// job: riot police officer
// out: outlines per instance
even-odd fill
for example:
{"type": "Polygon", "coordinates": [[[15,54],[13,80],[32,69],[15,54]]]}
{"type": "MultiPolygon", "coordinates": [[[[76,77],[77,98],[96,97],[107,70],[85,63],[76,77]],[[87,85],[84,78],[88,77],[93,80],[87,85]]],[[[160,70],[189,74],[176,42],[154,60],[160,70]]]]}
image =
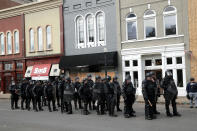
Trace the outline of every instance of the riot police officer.
{"type": "Polygon", "coordinates": [[[24,78],[20,86],[21,96],[21,109],[23,110],[26,108],[27,110],[27,102],[26,89],[28,85],[28,81],[24,78]],[[24,101],[25,103],[25,108],[24,107],[24,101]]]}
{"type": "MultiPolygon", "coordinates": [[[[83,81],[82,85],[79,90],[80,97],[81,97],[84,103],[84,107],[83,112],[84,115],[88,115],[90,112],[88,110],[88,105],[91,101],[92,97],[92,90],[91,90],[89,85],[88,84],[88,80],[86,77],[83,81]]],[[[90,110],[90,107],[89,108],[90,110]]]]}
{"type": "Polygon", "coordinates": [[[17,109],[19,109],[18,104],[19,96],[18,92],[19,94],[19,89],[15,83],[16,82],[12,81],[10,86],[9,89],[9,90],[11,94],[11,108],[12,110],[17,109]]]}
{"type": "Polygon", "coordinates": [[[95,102],[92,97],[93,97],[93,89],[94,81],[92,80],[92,76],[93,75],[89,74],[87,76],[87,83],[91,91],[91,99],[88,104],[89,104],[89,109],[92,110],[92,109],[95,110],[96,109],[95,104],[95,102]]]}
{"type": "Polygon", "coordinates": [[[35,111],[37,112],[39,108],[39,111],[43,111],[41,104],[41,96],[43,95],[43,91],[42,86],[40,81],[37,81],[35,86],[34,86],[32,90],[34,97],[35,103],[34,101],[35,106],[33,107],[35,107],[35,111]]]}
{"type": "Polygon", "coordinates": [[[166,114],[168,117],[177,116],[181,116],[177,111],[176,101],[178,93],[177,87],[174,81],[173,76],[171,72],[172,71],[167,70],[165,73],[165,76],[163,80],[162,81],[161,88],[165,89],[164,90],[165,106],[166,110],[166,114]],[[170,112],[170,111],[169,107],[170,103],[172,103],[173,113],[172,115],[170,112]]]}
{"type": "Polygon", "coordinates": [[[118,81],[118,77],[116,75],[113,79],[113,84],[117,90],[117,98],[116,102],[117,100],[116,105],[117,111],[121,111],[119,112],[123,111],[120,109],[120,101],[121,93],[121,89],[120,85],[118,81]]]}
{"type": "Polygon", "coordinates": [[[55,98],[56,92],[56,87],[51,84],[51,81],[47,82],[49,83],[43,88],[45,88],[44,93],[46,98],[48,102],[48,106],[49,112],[52,112],[51,105],[51,103],[52,101],[53,111],[57,111],[55,104],[55,100],[56,96],[55,98]]]}
{"type": "Polygon", "coordinates": [[[33,105],[33,109],[35,109],[35,102],[34,98],[33,91],[32,91],[34,86],[34,82],[31,80],[30,80],[28,85],[27,86],[26,90],[27,102],[27,107],[28,111],[31,109],[30,104],[31,106],[31,101],[33,105]]]}
{"type": "Polygon", "coordinates": [[[104,114],[105,100],[104,86],[102,82],[101,83],[101,78],[100,76],[96,76],[96,81],[93,87],[93,98],[96,104],[96,107],[97,115],[102,115],[104,114]]]}
{"type": "Polygon", "coordinates": [[[125,118],[135,117],[136,115],[134,113],[133,109],[133,105],[135,101],[135,96],[136,90],[133,86],[133,84],[132,84],[130,75],[127,75],[123,84],[122,89],[122,93],[124,100],[124,114],[125,118]]]}
{"type": "Polygon", "coordinates": [[[79,90],[81,86],[81,83],[79,81],[79,77],[76,77],[75,80],[74,87],[75,91],[74,96],[74,101],[75,109],[78,109],[77,103],[79,105],[79,109],[82,109],[81,100],[79,93],[79,90]]]}
{"type": "Polygon", "coordinates": [[[72,114],[73,113],[72,110],[72,106],[71,101],[73,100],[74,88],[73,84],[71,82],[71,78],[69,77],[67,77],[65,82],[64,83],[63,99],[63,101],[67,102],[66,103],[65,105],[66,107],[68,112],[66,113],[68,114],[72,114]]]}
{"type": "Polygon", "coordinates": [[[154,80],[152,76],[154,74],[152,73],[148,73],[146,74],[146,78],[142,83],[142,93],[144,98],[145,104],[145,119],[150,120],[152,120],[154,117],[154,105],[156,104],[155,101],[156,96],[155,94],[157,86],[156,85],[154,80]]]}
{"type": "Polygon", "coordinates": [[[57,106],[60,107],[60,101],[59,90],[58,86],[59,84],[58,77],[55,77],[55,81],[51,84],[55,87],[56,91],[56,95],[55,93],[56,96],[57,106]]]}

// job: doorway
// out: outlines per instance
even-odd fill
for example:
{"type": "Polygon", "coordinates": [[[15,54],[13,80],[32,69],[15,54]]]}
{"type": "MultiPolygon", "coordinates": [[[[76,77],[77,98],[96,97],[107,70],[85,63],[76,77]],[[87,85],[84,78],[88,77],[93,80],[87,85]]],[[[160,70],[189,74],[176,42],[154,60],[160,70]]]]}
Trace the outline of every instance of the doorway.
{"type": "Polygon", "coordinates": [[[145,70],[145,74],[150,72],[154,72],[156,76],[156,79],[159,80],[160,83],[162,79],[162,70],[161,69],[159,70],[145,70]]]}

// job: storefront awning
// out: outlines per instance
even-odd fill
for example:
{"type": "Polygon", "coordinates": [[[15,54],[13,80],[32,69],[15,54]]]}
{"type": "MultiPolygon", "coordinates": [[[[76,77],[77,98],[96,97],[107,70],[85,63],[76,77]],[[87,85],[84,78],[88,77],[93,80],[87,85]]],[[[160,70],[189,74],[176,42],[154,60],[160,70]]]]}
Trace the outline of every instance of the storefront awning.
{"type": "Polygon", "coordinates": [[[26,70],[25,77],[26,78],[31,77],[31,73],[33,68],[33,66],[28,66],[26,70]]]}
{"type": "Polygon", "coordinates": [[[59,64],[53,64],[51,68],[50,75],[51,76],[59,76],[60,74],[59,64]]]}
{"type": "Polygon", "coordinates": [[[106,65],[107,66],[111,66],[116,67],[118,63],[117,63],[118,61],[117,52],[107,52],[105,53],[88,54],[84,55],[66,56],[62,56],[60,60],[59,67],[60,69],[64,69],[80,66],[89,66],[98,65],[102,66],[106,65]]]}
{"type": "Polygon", "coordinates": [[[51,68],[51,64],[41,64],[39,65],[34,65],[31,73],[32,80],[48,80],[49,76],[50,68],[51,68]]]}

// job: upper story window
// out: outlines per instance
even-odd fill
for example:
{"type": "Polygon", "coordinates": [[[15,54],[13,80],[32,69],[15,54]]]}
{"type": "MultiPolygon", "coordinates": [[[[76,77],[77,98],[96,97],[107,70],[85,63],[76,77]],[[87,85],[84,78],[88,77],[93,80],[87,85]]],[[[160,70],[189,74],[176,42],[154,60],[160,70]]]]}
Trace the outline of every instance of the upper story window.
{"type": "Polygon", "coordinates": [[[30,44],[30,52],[31,52],[35,51],[34,42],[34,30],[32,28],[29,30],[30,44]]]}
{"type": "Polygon", "coordinates": [[[5,45],[4,34],[2,32],[0,35],[0,41],[1,51],[0,49],[1,53],[0,51],[1,55],[3,55],[5,54],[5,45]]]}
{"type": "Polygon", "coordinates": [[[96,19],[97,25],[96,23],[97,29],[97,37],[99,39],[97,39],[99,47],[100,45],[103,46],[105,45],[104,40],[105,42],[105,20],[104,13],[103,12],[99,12],[98,14],[97,12],[96,19]]]}
{"type": "Polygon", "coordinates": [[[166,36],[171,35],[176,35],[177,33],[177,12],[176,8],[172,6],[169,6],[165,8],[163,13],[164,17],[164,22],[165,34],[166,36]]]}
{"type": "Polygon", "coordinates": [[[38,51],[43,51],[43,31],[41,27],[40,26],[37,30],[38,34],[38,51]]]}
{"type": "Polygon", "coordinates": [[[145,33],[143,34],[145,34],[145,38],[157,37],[156,36],[156,15],[155,11],[151,10],[147,10],[144,14],[144,29],[145,33]]]}
{"type": "Polygon", "coordinates": [[[12,39],[11,32],[8,32],[7,35],[7,54],[12,54],[12,39]]]}
{"type": "Polygon", "coordinates": [[[47,26],[46,29],[46,42],[47,46],[46,44],[47,49],[51,49],[52,47],[52,36],[51,29],[52,31],[51,26],[47,26]]]}
{"type": "Polygon", "coordinates": [[[87,43],[88,47],[94,46],[94,42],[95,38],[94,35],[95,37],[94,32],[94,17],[92,15],[88,15],[86,19],[86,22],[87,26],[86,24],[87,30],[87,43]]]}
{"type": "Polygon", "coordinates": [[[78,18],[77,16],[76,23],[76,30],[77,40],[78,46],[76,47],[81,48],[85,48],[84,33],[84,21],[82,17],[80,15],[78,18]]]}
{"type": "Polygon", "coordinates": [[[14,51],[15,53],[19,53],[19,33],[20,32],[16,31],[14,33],[14,45],[15,49],[14,47],[15,50],[14,51]]]}
{"type": "Polygon", "coordinates": [[[137,18],[135,14],[132,13],[128,15],[126,19],[127,31],[127,40],[137,40],[137,18]]]}

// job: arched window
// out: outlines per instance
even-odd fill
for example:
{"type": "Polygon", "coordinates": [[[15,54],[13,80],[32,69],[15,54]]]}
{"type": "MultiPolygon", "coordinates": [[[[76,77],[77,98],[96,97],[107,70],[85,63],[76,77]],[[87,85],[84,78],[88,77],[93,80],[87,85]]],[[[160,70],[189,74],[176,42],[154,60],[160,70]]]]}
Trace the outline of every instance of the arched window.
{"type": "Polygon", "coordinates": [[[29,30],[30,44],[30,52],[31,52],[35,51],[34,42],[34,30],[32,28],[29,30]]]}
{"type": "Polygon", "coordinates": [[[41,27],[39,27],[37,31],[38,33],[38,51],[43,51],[43,32],[41,27]]]}
{"type": "Polygon", "coordinates": [[[145,33],[143,34],[145,34],[145,38],[157,37],[156,36],[156,15],[155,11],[151,10],[147,10],[144,14],[144,29],[145,33]]]}
{"type": "Polygon", "coordinates": [[[2,32],[0,35],[0,44],[1,48],[0,52],[1,50],[1,55],[4,55],[5,53],[5,47],[4,34],[2,32]]]}
{"type": "Polygon", "coordinates": [[[164,17],[164,26],[165,34],[166,36],[171,35],[176,35],[177,33],[177,12],[176,8],[172,6],[169,6],[165,8],[163,13],[164,17]]]}
{"type": "Polygon", "coordinates": [[[84,21],[82,17],[80,15],[78,18],[77,16],[76,23],[76,35],[78,46],[76,47],[81,48],[85,48],[84,35],[84,21]]]}
{"type": "Polygon", "coordinates": [[[95,38],[94,33],[94,17],[92,15],[88,15],[86,19],[87,34],[87,43],[88,47],[94,47],[94,42],[95,38]]]}
{"type": "Polygon", "coordinates": [[[14,50],[15,48],[15,53],[19,53],[19,33],[20,32],[16,31],[14,33],[14,48],[15,46],[14,50]]]}
{"type": "Polygon", "coordinates": [[[105,20],[104,13],[103,12],[99,12],[99,14],[98,12],[96,16],[97,28],[97,36],[98,46],[101,46],[99,45],[104,46],[105,45],[104,40],[105,42],[105,20]]]}
{"type": "Polygon", "coordinates": [[[128,15],[126,19],[126,24],[127,22],[126,26],[127,24],[127,40],[137,40],[137,18],[135,14],[132,13],[128,15]]]}
{"type": "Polygon", "coordinates": [[[11,33],[9,31],[7,34],[7,52],[8,54],[12,54],[12,40],[11,33]]]}
{"type": "Polygon", "coordinates": [[[52,37],[51,30],[51,26],[47,26],[46,29],[46,41],[47,47],[46,45],[47,49],[51,49],[52,47],[52,37]]]}

